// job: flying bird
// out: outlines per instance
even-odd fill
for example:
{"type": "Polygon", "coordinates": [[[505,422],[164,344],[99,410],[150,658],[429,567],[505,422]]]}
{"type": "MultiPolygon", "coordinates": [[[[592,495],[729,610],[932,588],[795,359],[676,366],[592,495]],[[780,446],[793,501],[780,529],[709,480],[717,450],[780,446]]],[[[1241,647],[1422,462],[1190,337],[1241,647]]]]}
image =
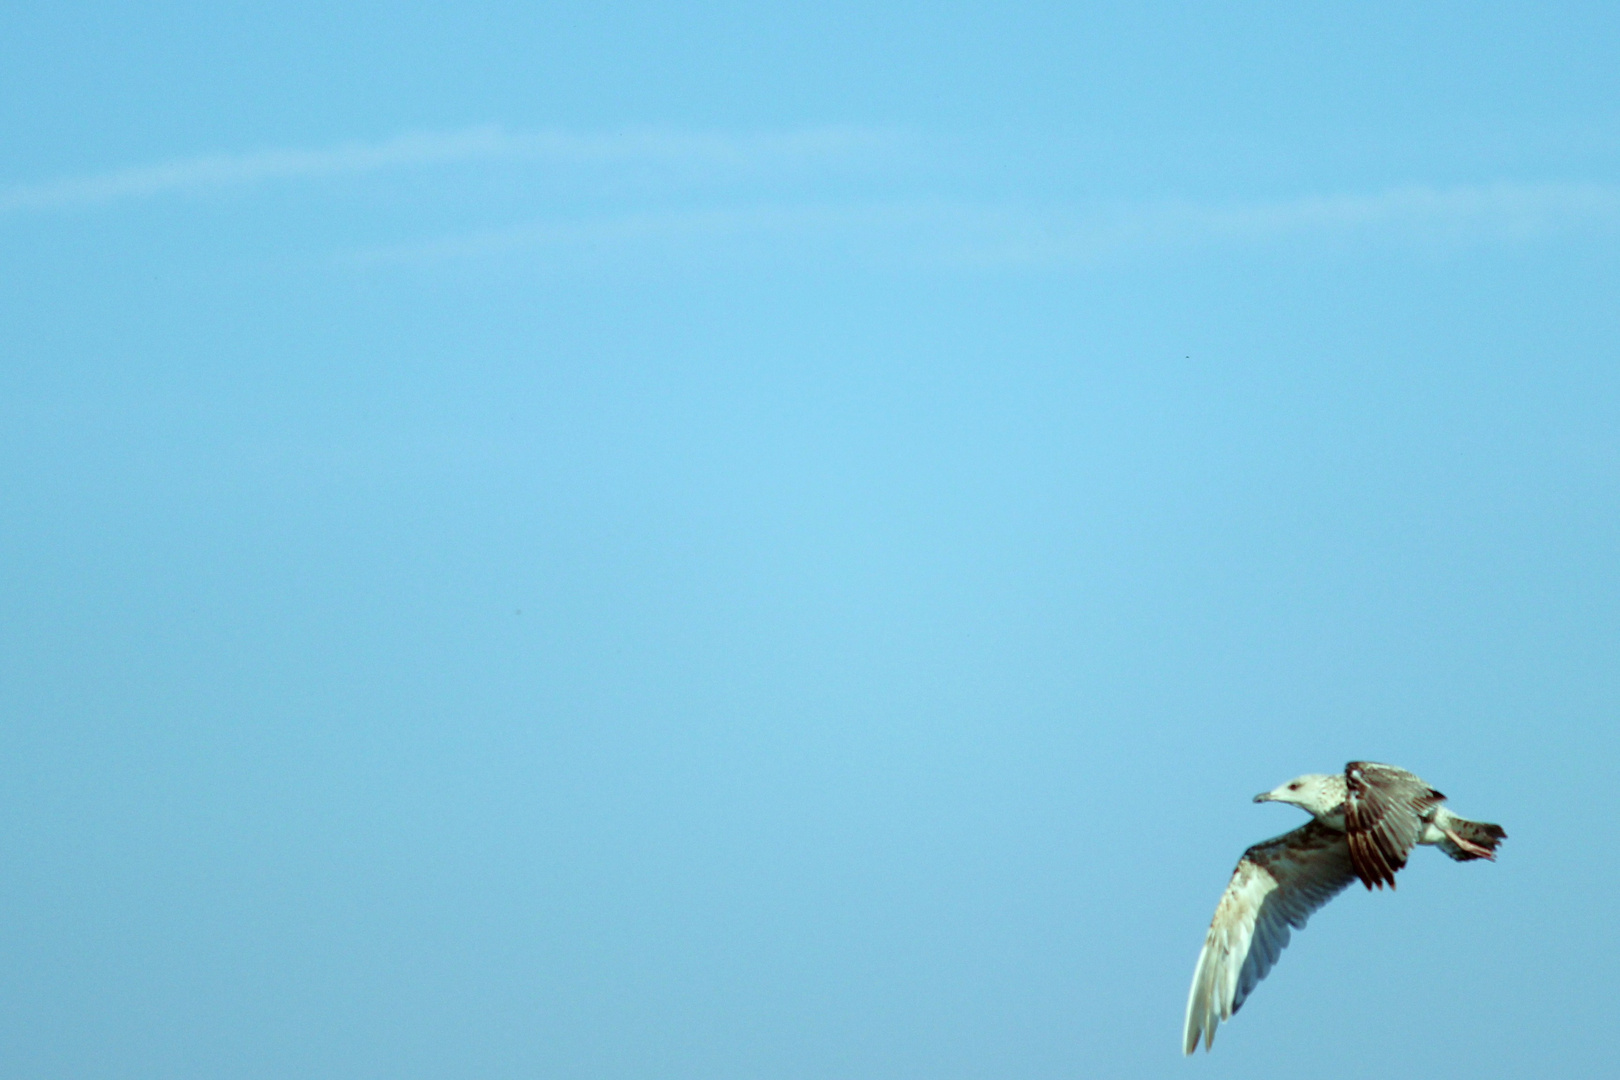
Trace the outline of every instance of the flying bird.
{"type": "Polygon", "coordinates": [[[1231,1020],[1258,983],[1264,979],[1290,940],[1290,927],[1304,929],[1309,916],[1358,878],[1367,888],[1395,887],[1395,878],[1415,844],[1432,844],[1454,860],[1494,859],[1496,849],[1506,835],[1501,826],[1464,819],[1441,805],[1446,797],[1411,772],[1385,764],[1353,760],[1341,774],[1306,774],[1253,798],[1255,802],[1285,802],[1310,812],[1313,819],[1298,829],[1250,847],[1241,858],[1215,912],[1193,976],[1185,1017],[1184,1054],[1193,1054],[1202,1038],[1206,1051],[1212,1046],[1218,1022],[1231,1020]]]}

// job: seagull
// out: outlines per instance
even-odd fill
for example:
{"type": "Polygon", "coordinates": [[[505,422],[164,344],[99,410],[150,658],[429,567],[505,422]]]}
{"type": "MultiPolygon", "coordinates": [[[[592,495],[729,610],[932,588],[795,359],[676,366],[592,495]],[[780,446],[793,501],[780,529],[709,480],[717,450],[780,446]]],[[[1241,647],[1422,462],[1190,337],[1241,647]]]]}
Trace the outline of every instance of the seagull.
{"type": "Polygon", "coordinates": [[[1358,879],[1369,889],[1395,886],[1395,878],[1415,844],[1431,844],[1456,861],[1494,860],[1496,848],[1506,835],[1501,826],[1464,819],[1441,805],[1446,797],[1411,772],[1385,764],[1352,760],[1341,774],[1306,774],[1253,798],[1255,802],[1285,802],[1309,812],[1313,819],[1294,831],[1251,846],[1240,860],[1217,907],[1194,972],[1185,1016],[1184,1054],[1193,1055],[1201,1039],[1207,1052],[1213,1043],[1218,1023],[1234,1016],[1259,982],[1264,979],[1290,940],[1290,927],[1303,930],[1310,915],[1358,879]]]}

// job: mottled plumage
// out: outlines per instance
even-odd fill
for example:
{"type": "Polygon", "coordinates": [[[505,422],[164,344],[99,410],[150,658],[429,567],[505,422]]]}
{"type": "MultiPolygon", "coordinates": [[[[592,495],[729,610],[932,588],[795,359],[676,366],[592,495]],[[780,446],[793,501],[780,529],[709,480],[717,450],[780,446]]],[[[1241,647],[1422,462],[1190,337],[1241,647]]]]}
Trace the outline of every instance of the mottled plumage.
{"type": "Polygon", "coordinates": [[[1183,1042],[1184,1053],[1192,1054],[1201,1040],[1209,1049],[1219,1023],[1230,1019],[1270,970],[1290,940],[1290,928],[1303,929],[1310,915],[1359,877],[1367,888],[1391,886],[1415,844],[1434,844],[1454,860],[1491,859],[1505,833],[1499,826],[1462,819],[1440,805],[1445,797],[1410,772],[1375,762],[1350,762],[1342,774],[1307,774],[1254,798],[1256,802],[1277,801],[1292,803],[1312,813],[1312,820],[1300,828],[1247,849],[1217,907],[1196,966],[1186,1012],[1183,1042]]]}
{"type": "Polygon", "coordinates": [[[1350,853],[1358,876],[1369,889],[1386,884],[1395,888],[1395,873],[1404,867],[1410,850],[1421,840],[1437,806],[1446,798],[1409,771],[1374,763],[1354,762],[1347,764],[1345,775],[1347,791],[1344,815],[1350,853]]]}

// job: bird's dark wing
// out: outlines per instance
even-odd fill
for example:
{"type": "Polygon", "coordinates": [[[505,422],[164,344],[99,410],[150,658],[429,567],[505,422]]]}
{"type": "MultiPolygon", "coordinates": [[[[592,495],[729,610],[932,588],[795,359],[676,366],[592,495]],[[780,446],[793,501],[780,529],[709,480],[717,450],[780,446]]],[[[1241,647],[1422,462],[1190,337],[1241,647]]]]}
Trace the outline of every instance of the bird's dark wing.
{"type": "Polygon", "coordinates": [[[1193,1054],[1201,1038],[1207,1050],[1212,1043],[1217,1025],[1237,1012],[1250,992],[1268,973],[1290,940],[1290,928],[1304,928],[1309,916],[1356,879],[1345,835],[1313,820],[1300,828],[1247,849],[1218,905],[1193,975],[1184,1028],[1184,1053],[1193,1054]]]}
{"type": "Polygon", "coordinates": [[[1356,761],[1347,764],[1346,834],[1356,874],[1369,890],[1386,885],[1395,888],[1395,873],[1405,866],[1409,852],[1423,835],[1427,813],[1446,798],[1414,774],[1389,765],[1356,761]]]}

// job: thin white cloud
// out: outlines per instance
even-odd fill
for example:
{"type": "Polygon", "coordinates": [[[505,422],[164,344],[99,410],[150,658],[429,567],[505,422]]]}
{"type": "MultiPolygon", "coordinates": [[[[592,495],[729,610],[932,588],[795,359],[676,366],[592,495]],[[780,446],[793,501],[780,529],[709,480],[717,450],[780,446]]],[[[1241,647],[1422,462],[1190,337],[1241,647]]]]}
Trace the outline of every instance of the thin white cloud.
{"type": "Polygon", "coordinates": [[[605,218],[570,221],[542,221],[511,228],[493,229],[425,241],[371,249],[350,254],[349,261],[364,264],[414,263],[493,256],[511,252],[536,251],[559,256],[610,255],[614,252],[658,248],[677,250],[761,242],[803,245],[821,240],[843,244],[863,236],[889,239],[908,223],[929,232],[942,222],[941,208],[926,204],[873,204],[869,205],[805,205],[734,207],[666,212],[640,212],[605,218]]]}
{"type": "Polygon", "coordinates": [[[347,261],[368,265],[426,263],[526,252],[540,259],[565,263],[660,251],[671,255],[755,251],[774,258],[815,250],[837,252],[857,259],[976,266],[1087,262],[1136,251],[1218,245],[1296,242],[1326,243],[1379,238],[1427,244],[1529,239],[1574,231],[1608,232],[1620,227],[1620,187],[1591,184],[1494,185],[1449,188],[1405,187],[1372,194],[1313,196],[1266,202],[1223,204],[1180,202],[1044,205],[920,201],[856,204],[814,204],[635,213],[609,218],[534,223],[352,253],[347,261]]]}
{"type": "Polygon", "coordinates": [[[510,132],[495,124],[453,132],[413,133],[374,143],[349,143],[321,149],[283,149],[203,156],[88,175],[0,187],[0,214],[80,207],[162,195],[180,195],[276,180],[307,179],[482,160],[525,159],[560,166],[648,164],[674,168],[714,168],[741,171],[827,162],[893,147],[899,138],[892,132],[860,127],[829,127],[749,135],[644,129],[589,135],[556,131],[510,132]]]}
{"type": "MultiPolygon", "coordinates": [[[[561,265],[658,251],[678,260],[746,252],[769,259],[821,253],[868,261],[980,266],[1085,262],[1159,248],[1298,242],[1327,244],[1381,237],[1402,242],[1449,243],[1613,230],[1620,225],[1620,186],[1599,184],[1498,184],[1445,187],[1406,186],[1373,193],[1318,195],[1258,202],[1025,203],[922,199],[876,202],[832,201],[674,210],[633,208],[618,216],[538,222],[362,251],[347,258],[361,264],[433,262],[520,252],[561,265]]],[[[560,131],[516,131],[487,124],[454,132],[419,132],[377,142],[213,155],[0,188],[0,215],[58,210],[291,181],[480,162],[526,162],[594,183],[601,177],[646,176],[660,182],[632,190],[669,193],[662,181],[679,174],[698,181],[679,190],[719,192],[739,178],[793,175],[807,194],[853,163],[895,178],[887,166],[904,157],[913,167],[920,139],[891,130],[846,126],[748,134],[645,129],[589,134],[560,131]]],[[[925,171],[912,171],[910,183],[926,182],[925,171]]]]}
{"type": "Polygon", "coordinates": [[[1398,228],[1433,237],[1531,238],[1587,223],[1613,224],[1620,220],[1620,187],[1594,184],[1499,184],[1442,188],[1407,186],[1369,195],[1313,196],[1277,202],[1226,207],[1169,208],[1165,219],[1213,238],[1232,236],[1261,238],[1275,235],[1359,231],[1398,228]]]}
{"type": "Polygon", "coordinates": [[[1156,202],[1097,206],[965,208],[950,225],[951,250],[965,262],[1010,264],[1089,260],[1129,251],[1221,245],[1305,243],[1319,246],[1371,240],[1432,245],[1530,239],[1582,231],[1608,232],[1620,227],[1620,187],[1592,184],[1499,184],[1442,188],[1409,186],[1368,194],[1311,195],[1275,201],[1240,203],[1156,202]]]}

